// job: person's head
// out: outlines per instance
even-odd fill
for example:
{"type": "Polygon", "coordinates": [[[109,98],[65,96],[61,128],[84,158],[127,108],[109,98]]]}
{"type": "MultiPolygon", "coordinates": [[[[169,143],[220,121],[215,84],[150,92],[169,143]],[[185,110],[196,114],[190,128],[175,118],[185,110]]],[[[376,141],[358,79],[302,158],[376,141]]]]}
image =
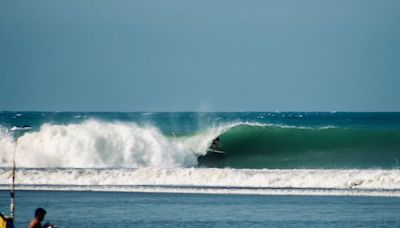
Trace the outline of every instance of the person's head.
{"type": "Polygon", "coordinates": [[[39,221],[43,221],[44,218],[47,212],[42,208],[37,208],[35,212],[35,216],[39,221]]]}

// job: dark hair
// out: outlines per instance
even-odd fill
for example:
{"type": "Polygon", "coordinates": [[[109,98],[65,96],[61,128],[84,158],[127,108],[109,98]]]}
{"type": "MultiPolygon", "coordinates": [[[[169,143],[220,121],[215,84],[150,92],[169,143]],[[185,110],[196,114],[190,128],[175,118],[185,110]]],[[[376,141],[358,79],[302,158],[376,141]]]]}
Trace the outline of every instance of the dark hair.
{"type": "Polygon", "coordinates": [[[45,215],[47,213],[46,210],[45,210],[42,208],[37,208],[35,211],[35,217],[36,217],[41,214],[45,215]]]}

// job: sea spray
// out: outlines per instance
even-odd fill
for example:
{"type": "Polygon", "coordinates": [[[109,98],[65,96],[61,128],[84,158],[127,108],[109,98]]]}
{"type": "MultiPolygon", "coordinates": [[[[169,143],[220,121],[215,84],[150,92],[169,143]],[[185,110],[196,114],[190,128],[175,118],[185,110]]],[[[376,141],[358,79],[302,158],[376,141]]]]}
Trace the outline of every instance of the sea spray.
{"type": "MultiPolygon", "coordinates": [[[[16,158],[19,167],[39,167],[44,168],[49,167],[100,168],[113,168],[122,167],[127,168],[150,167],[197,167],[197,157],[206,155],[208,148],[211,144],[212,140],[232,128],[246,123],[231,123],[223,125],[216,125],[192,135],[184,136],[167,136],[154,126],[147,124],[141,127],[135,123],[117,122],[108,122],[92,119],[76,124],[57,125],[45,123],[36,131],[26,133],[19,137],[16,158]]],[[[0,166],[9,166],[12,162],[12,153],[15,147],[15,140],[7,129],[3,127],[0,142],[1,151],[0,156],[1,162],[0,166]]]]}
{"type": "MultiPolygon", "coordinates": [[[[90,120],[79,124],[59,125],[45,124],[36,132],[26,133],[18,139],[18,148],[16,156],[16,160],[19,167],[74,167],[89,168],[98,167],[146,167],[150,166],[161,167],[177,167],[194,166],[196,163],[196,157],[181,143],[174,140],[170,140],[160,133],[158,129],[152,126],[140,127],[133,123],[120,123],[116,122],[110,123],[94,120],[90,120]]],[[[0,155],[2,166],[11,163],[9,154],[12,147],[9,142],[8,137],[3,137],[1,143],[2,151],[0,155]]]]}
{"type": "Polygon", "coordinates": [[[13,155],[15,148],[15,142],[11,133],[7,128],[0,126],[0,166],[12,166],[12,163],[13,155]]]}

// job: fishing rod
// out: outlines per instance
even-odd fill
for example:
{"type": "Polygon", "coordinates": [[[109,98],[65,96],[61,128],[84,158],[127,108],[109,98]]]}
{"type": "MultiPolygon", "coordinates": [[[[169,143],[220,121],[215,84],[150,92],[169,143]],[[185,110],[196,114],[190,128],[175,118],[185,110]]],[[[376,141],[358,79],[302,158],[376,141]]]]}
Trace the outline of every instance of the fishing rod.
{"type": "Polygon", "coordinates": [[[20,132],[23,132],[32,129],[32,127],[27,125],[23,125],[25,126],[15,126],[10,129],[11,132],[14,132],[15,136],[15,146],[13,156],[13,160],[12,179],[12,184],[10,194],[10,218],[12,222],[14,221],[15,203],[15,187],[16,167],[16,156],[18,143],[18,139],[20,135],[20,132]]]}

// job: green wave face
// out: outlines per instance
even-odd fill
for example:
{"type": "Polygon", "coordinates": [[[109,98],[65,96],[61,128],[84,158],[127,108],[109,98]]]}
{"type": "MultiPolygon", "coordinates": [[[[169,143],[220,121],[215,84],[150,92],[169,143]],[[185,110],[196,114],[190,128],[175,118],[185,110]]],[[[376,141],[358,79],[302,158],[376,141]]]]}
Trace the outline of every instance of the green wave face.
{"type": "Polygon", "coordinates": [[[239,125],[230,129],[224,133],[220,135],[220,148],[225,154],[209,153],[198,158],[199,166],[210,167],[252,168],[291,169],[295,168],[326,169],[378,168],[389,169],[398,168],[398,164],[400,159],[400,130],[360,129],[336,128],[300,128],[290,127],[239,125]]]}

